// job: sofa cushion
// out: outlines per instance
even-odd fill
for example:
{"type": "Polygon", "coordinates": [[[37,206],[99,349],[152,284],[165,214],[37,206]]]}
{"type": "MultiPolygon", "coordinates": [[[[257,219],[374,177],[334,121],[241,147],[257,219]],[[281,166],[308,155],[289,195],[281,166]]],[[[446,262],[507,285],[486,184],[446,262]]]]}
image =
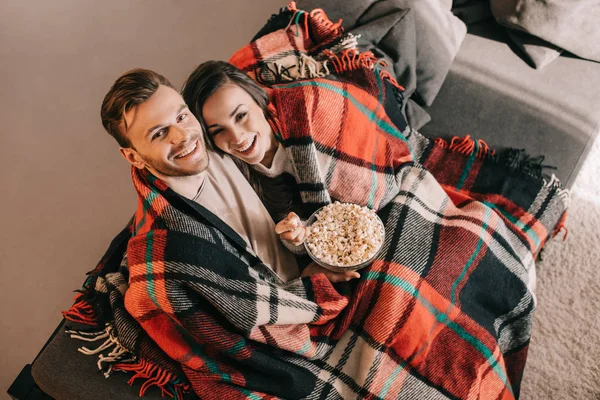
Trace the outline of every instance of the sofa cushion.
{"type": "Polygon", "coordinates": [[[508,35],[511,39],[523,52],[525,56],[530,60],[533,67],[539,69],[544,67],[559,57],[563,50],[541,39],[527,33],[511,29],[507,29],[508,35]]]}
{"type": "Polygon", "coordinates": [[[504,26],[529,33],[576,55],[580,57],[600,62],[600,26],[598,22],[600,15],[600,3],[596,1],[587,1],[577,2],[566,0],[491,0],[490,4],[492,12],[498,22],[504,26]]]}

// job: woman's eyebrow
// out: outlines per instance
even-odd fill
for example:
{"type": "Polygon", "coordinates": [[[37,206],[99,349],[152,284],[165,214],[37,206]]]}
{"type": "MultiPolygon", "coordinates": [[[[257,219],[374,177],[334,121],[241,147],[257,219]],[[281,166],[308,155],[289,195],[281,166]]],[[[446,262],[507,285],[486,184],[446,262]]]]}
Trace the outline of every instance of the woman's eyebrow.
{"type": "Polygon", "coordinates": [[[234,115],[237,111],[242,105],[243,104],[239,104],[232,112],[229,116],[231,117],[235,116],[234,115]]]}
{"type": "MultiPolygon", "coordinates": [[[[230,114],[229,117],[233,117],[234,115],[243,104],[239,104],[230,114]]],[[[209,129],[215,127],[216,127],[220,124],[213,124],[207,127],[209,129]]]]}

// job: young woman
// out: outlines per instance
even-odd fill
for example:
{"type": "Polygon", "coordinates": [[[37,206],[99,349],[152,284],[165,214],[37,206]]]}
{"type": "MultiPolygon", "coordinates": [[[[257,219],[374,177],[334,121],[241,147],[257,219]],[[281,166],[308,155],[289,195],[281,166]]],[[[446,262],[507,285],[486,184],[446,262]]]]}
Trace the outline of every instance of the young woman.
{"type": "MultiPolygon", "coordinates": [[[[297,214],[306,219],[316,208],[335,200],[354,203],[380,209],[398,193],[397,173],[402,164],[411,160],[411,154],[405,139],[388,116],[379,99],[361,87],[337,80],[320,78],[264,89],[242,71],[229,63],[218,61],[209,61],[202,64],[188,77],[183,89],[183,97],[193,113],[202,121],[208,141],[218,151],[230,155],[252,184],[274,219],[278,221],[285,217],[276,227],[282,238],[297,244],[302,244],[305,233],[297,214]]],[[[373,74],[368,69],[365,77],[357,77],[368,83],[373,74]]]]}

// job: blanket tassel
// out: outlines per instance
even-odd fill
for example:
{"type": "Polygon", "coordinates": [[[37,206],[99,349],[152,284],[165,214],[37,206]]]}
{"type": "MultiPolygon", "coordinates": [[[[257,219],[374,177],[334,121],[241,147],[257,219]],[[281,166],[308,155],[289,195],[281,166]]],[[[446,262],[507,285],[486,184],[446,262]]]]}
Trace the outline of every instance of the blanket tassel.
{"type": "Polygon", "coordinates": [[[480,139],[476,141],[469,136],[471,135],[468,135],[463,138],[457,137],[453,137],[449,146],[449,150],[463,154],[468,155],[475,154],[476,158],[482,159],[486,158],[489,154],[494,155],[494,151],[489,149],[489,146],[484,141],[480,139]]]}
{"type": "Polygon", "coordinates": [[[323,9],[318,8],[313,10],[309,13],[298,9],[295,2],[293,1],[288,4],[288,9],[292,14],[290,22],[286,28],[287,31],[293,22],[296,26],[296,37],[299,33],[298,27],[301,16],[304,16],[303,21],[305,38],[309,38],[309,22],[312,26],[314,35],[316,41],[323,45],[330,41],[335,39],[343,33],[342,21],[341,18],[338,22],[334,23],[329,19],[323,9]]]}
{"type": "MultiPolygon", "coordinates": [[[[544,160],[544,156],[530,157],[524,149],[507,148],[503,150],[498,155],[495,150],[490,149],[486,142],[480,139],[476,141],[468,135],[462,138],[457,136],[453,137],[449,143],[442,138],[437,138],[433,140],[437,147],[443,148],[469,156],[474,154],[477,158],[482,159],[491,158],[494,162],[504,164],[513,171],[519,171],[534,178],[543,179],[543,171],[547,169],[557,169],[554,166],[542,164],[544,160]]],[[[559,197],[568,207],[570,197],[570,193],[567,189],[563,189],[561,183],[553,173],[551,179],[548,183],[544,178],[544,185],[551,189],[556,189],[559,197]]]]}
{"type": "Polygon", "coordinates": [[[63,317],[73,322],[80,323],[88,325],[97,325],[98,323],[95,313],[92,307],[83,297],[83,293],[78,293],[75,297],[75,302],[68,311],[62,311],[63,317]]]}
{"type": "Polygon", "coordinates": [[[299,36],[299,32],[298,28],[299,24],[299,18],[304,14],[304,37],[307,38],[309,37],[308,26],[308,19],[309,15],[304,11],[296,8],[295,2],[291,2],[288,6],[288,10],[293,12],[292,16],[288,24],[285,29],[286,30],[290,28],[294,21],[296,28],[296,36],[299,36]]]}
{"type": "Polygon", "coordinates": [[[89,332],[73,330],[65,331],[70,334],[72,338],[90,342],[96,342],[105,339],[105,341],[95,349],[90,349],[86,347],[81,347],[77,350],[86,355],[93,355],[98,354],[98,360],[97,365],[100,372],[101,370],[107,379],[114,371],[131,372],[135,374],[128,381],[129,385],[133,385],[134,381],[138,379],[146,379],[140,389],[140,398],[151,386],[157,386],[161,391],[163,396],[166,395],[172,398],[182,399],[184,393],[190,390],[190,385],[186,383],[181,383],[173,374],[166,371],[159,367],[144,360],[136,360],[127,349],[121,346],[111,326],[107,324],[104,330],[93,332],[89,332]],[[111,348],[114,347],[108,354],[104,355],[103,352],[111,348]],[[107,368],[102,364],[108,364],[107,368]]]}
{"type": "Polygon", "coordinates": [[[388,80],[393,86],[402,91],[406,90],[400,85],[397,82],[387,70],[379,68],[379,66],[385,66],[388,64],[383,60],[378,59],[371,51],[360,52],[356,49],[350,48],[342,51],[339,55],[329,50],[324,50],[323,53],[328,58],[336,73],[340,74],[341,73],[354,70],[365,67],[370,69],[378,73],[381,79],[388,80]]]}
{"type": "Polygon", "coordinates": [[[555,228],[553,233],[552,238],[556,237],[558,234],[564,231],[563,241],[567,240],[568,233],[568,229],[565,225],[567,214],[567,212],[565,211],[558,222],[555,228]]]}
{"type": "Polygon", "coordinates": [[[555,174],[552,174],[549,182],[544,179],[544,186],[552,190],[555,190],[559,198],[563,201],[565,208],[568,208],[570,204],[570,192],[568,189],[564,189],[561,184],[559,179],[557,178],[555,174]]]}
{"type": "Polygon", "coordinates": [[[178,399],[182,398],[184,393],[190,390],[190,385],[186,383],[180,383],[174,375],[164,370],[158,366],[144,360],[141,360],[136,363],[121,363],[113,365],[113,370],[117,371],[134,372],[135,374],[129,379],[128,384],[133,385],[134,381],[138,379],[146,379],[141,388],[139,393],[140,397],[152,386],[156,386],[161,389],[162,394],[178,399]]]}

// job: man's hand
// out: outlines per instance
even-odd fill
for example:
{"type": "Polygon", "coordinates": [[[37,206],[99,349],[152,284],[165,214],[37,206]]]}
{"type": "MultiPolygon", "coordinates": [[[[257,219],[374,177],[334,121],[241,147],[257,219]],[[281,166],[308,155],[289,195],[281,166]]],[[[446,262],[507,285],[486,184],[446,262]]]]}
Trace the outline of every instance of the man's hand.
{"type": "Polygon", "coordinates": [[[339,272],[335,272],[327,269],[321,266],[314,262],[311,262],[302,272],[301,276],[304,277],[320,273],[322,273],[333,283],[343,282],[360,277],[359,273],[355,271],[339,272]]]}
{"type": "Polygon", "coordinates": [[[302,223],[298,215],[293,212],[290,212],[287,217],[276,224],[275,228],[275,232],[279,235],[281,239],[286,240],[297,246],[301,245],[306,238],[306,227],[302,223]]]}

